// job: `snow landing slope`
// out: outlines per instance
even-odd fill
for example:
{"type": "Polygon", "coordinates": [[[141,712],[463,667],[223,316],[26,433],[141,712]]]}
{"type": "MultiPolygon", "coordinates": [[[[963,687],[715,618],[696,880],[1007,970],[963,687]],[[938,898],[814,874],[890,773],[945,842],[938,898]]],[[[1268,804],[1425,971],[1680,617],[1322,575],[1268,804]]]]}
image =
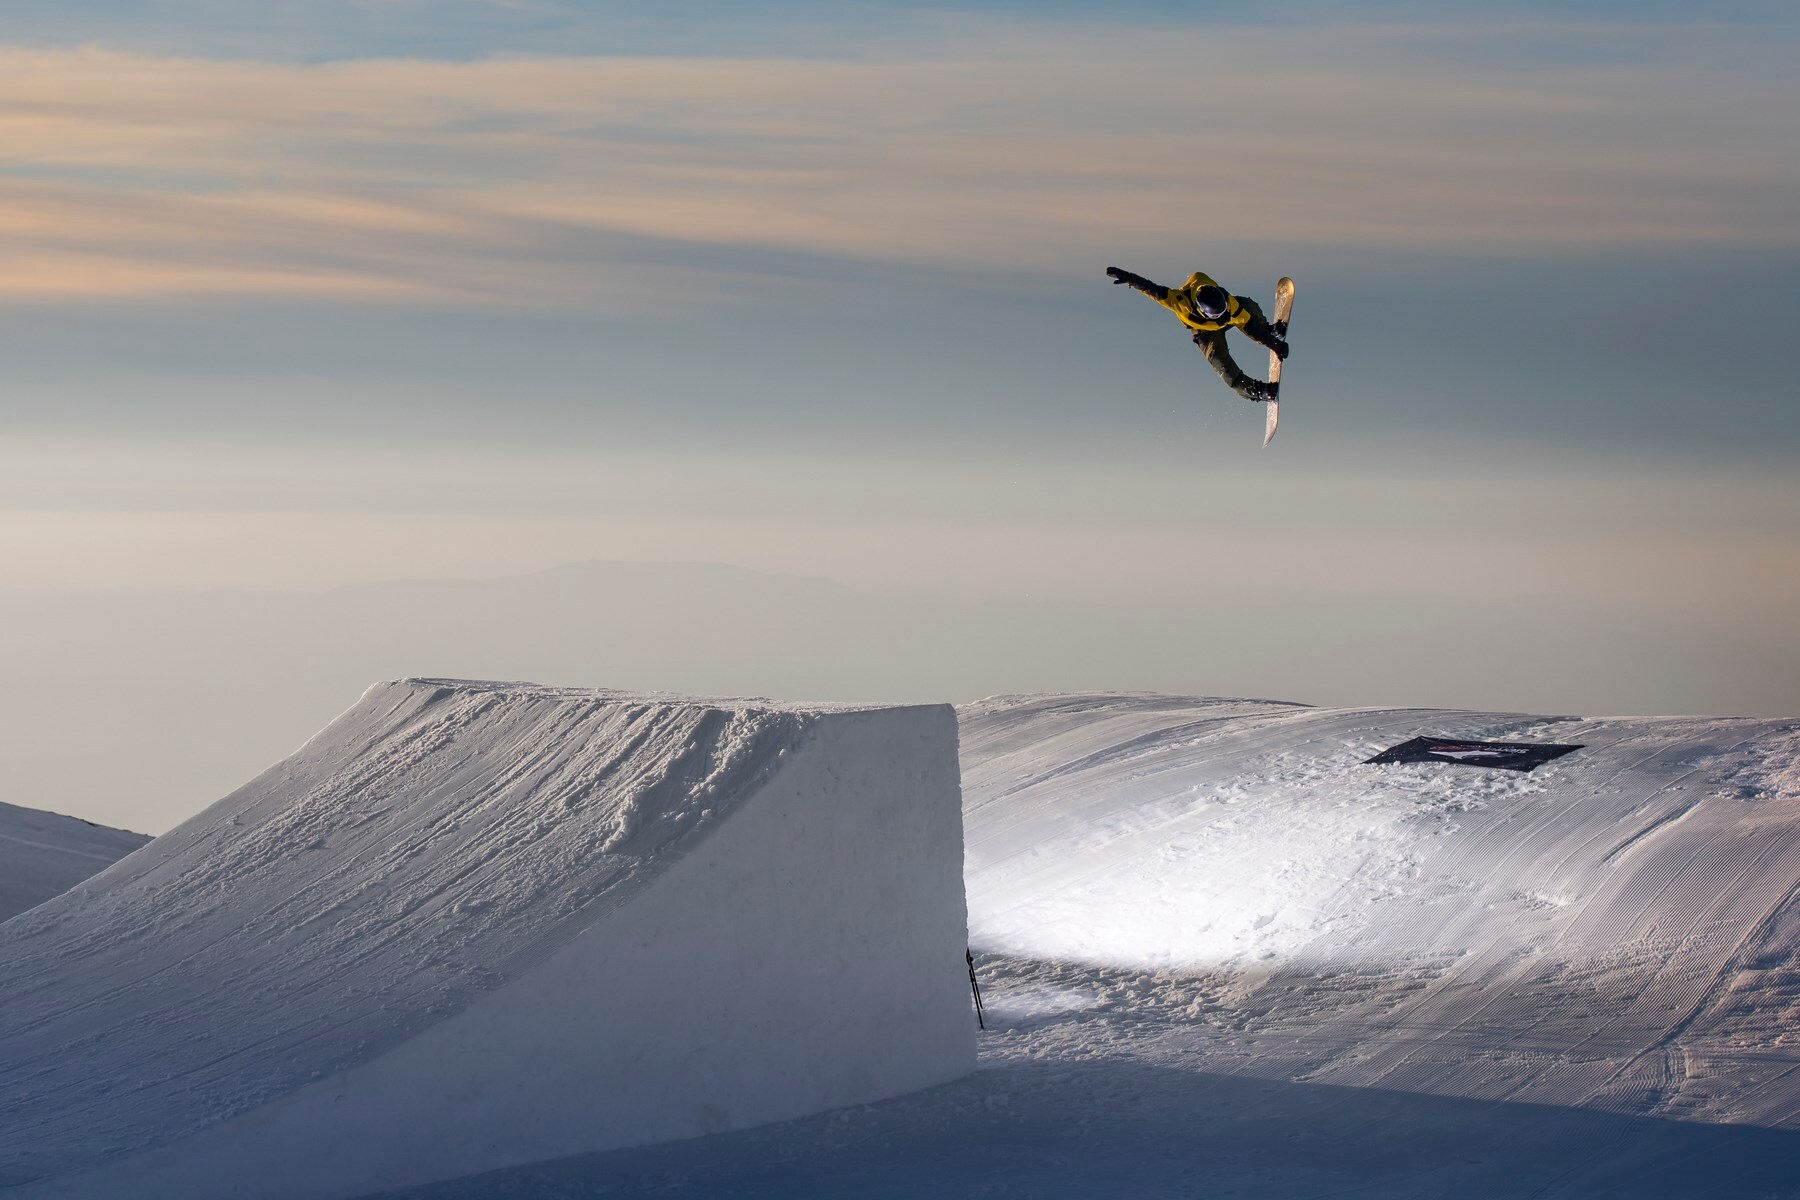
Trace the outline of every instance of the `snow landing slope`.
{"type": "MultiPolygon", "coordinates": [[[[1058,1053],[1046,1022],[1078,1009],[1130,1012],[1134,1053],[1206,1073],[1800,1130],[1800,721],[1697,718],[1578,719],[1428,710],[1322,709],[1266,702],[1141,696],[1003,697],[961,709],[971,941],[985,951],[998,1024],[1047,1034],[1034,1057],[1058,1053]],[[1586,744],[1583,750],[1526,774],[1442,765],[1362,766],[1378,750],[1417,735],[1586,744]]],[[[1084,1056],[1098,1052],[1105,1020],[1063,1030],[1084,1056]]]]}
{"type": "Polygon", "coordinates": [[[150,841],[149,837],[52,813],[0,803],[0,922],[69,889],[150,841]]]}
{"type": "Polygon", "coordinates": [[[507,684],[408,681],[378,686],[294,756],[88,884],[0,928],[0,1196],[346,1196],[550,1156],[727,1129],[890,1096],[955,1077],[974,1065],[961,954],[965,935],[954,713],[946,706],[884,709],[693,701],[507,684]]]}

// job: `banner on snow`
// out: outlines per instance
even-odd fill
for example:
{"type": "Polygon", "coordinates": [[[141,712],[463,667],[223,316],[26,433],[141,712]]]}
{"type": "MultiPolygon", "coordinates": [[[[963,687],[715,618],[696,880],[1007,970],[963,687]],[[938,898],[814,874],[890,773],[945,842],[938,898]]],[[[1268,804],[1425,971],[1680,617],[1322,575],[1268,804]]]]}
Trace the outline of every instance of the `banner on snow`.
{"type": "Polygon", "coordinates": [[[1365,764],[1384,764],[1435,761],[1471,766],[1525,771],[1584,747],[1573,744],[1541,744],[1485,742],[1421,736],[1387,749],[1369,760],[1365,764]]]}

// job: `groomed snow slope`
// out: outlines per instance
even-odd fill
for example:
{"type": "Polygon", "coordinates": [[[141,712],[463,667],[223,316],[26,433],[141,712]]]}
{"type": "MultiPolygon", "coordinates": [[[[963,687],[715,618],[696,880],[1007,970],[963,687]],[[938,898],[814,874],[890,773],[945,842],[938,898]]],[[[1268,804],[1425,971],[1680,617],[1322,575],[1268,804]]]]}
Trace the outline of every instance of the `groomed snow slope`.
{"type": "Polygon", "coordinates": [[[691,701],[502,684],[408,681],[380,686],[284,763],[84,886],[0,928],[0,1195],[340,1197],[551,1156],[735,1128],[895,1095],[956,1077],[974,1065],[966,989],[955,719],[948,706],[883,709],[691,701]]]}
{"type": "Polygon", "coordinates": [[[25,911],[61,893],[127,855],[151,839],[143,835],[94,824],[58,814],[0,803],[0,922],[25,911]]]}
{"type": "Polygon", "coordinates": [[[971,931],[989,1014],[978,1073],[943,1088],[863,1108],[690,1142],[570,1158],[398,1193],[386,1200],[511,1200],[523,1196],[771,1200],[1007,1196],[1060,1200],[1124,1197],[1435,1200],[1800,1200],[1800,911],[1800,722],[1680,718],[1578,719],[1422,710],[1332,710],[1263,702],[1134,695],[1005,697],[961,708],[971,931]],[[1586,743],[1587,748],[1527,775],[1443,765],[1361,766],[1376,751],[1418,734],[1586,743]]]}
{"type": "Polygon", "coordinates": [[[1057,960],[1185,977],[1162,991],[1174,1014],[1201,1027],[1191,1065],[1214,1073],[1800,1129],[1800,722],[1697,718],[1574,719],[1420,710],[1349,710],[1147,696],[999,698],[962,710],[971,941],[1006,958],[1001,1014],[1057,1004],[1049,970],[1034,992],[1035,963],[1057,960]],[[1586,748],[1528,774],[1443,765],[1361,766],[1373,753],[1418,734],[1585,744],[1586,748]]]}

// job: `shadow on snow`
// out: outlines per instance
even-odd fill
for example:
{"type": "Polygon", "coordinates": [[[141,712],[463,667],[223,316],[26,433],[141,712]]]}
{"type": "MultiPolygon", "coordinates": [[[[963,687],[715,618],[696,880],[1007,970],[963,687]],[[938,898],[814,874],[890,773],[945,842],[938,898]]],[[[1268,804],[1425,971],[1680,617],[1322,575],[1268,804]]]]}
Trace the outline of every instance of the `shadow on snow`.
{"type": "Polygon", "coordinates": [[[524,1166],[388,1194],[390,1200],[490,1200],[524,1197],[661,1197],[1178,1196],[1317,1197],[1361,1193],[1386,1197],[1755,1198],[1800,1197],[1800,1133],[1766,1128],[1694,1124],[1588,1110],[1206,1074],[1114,1060],[1001,1065],[930,1092],[763,1128],[524,1166]]]}

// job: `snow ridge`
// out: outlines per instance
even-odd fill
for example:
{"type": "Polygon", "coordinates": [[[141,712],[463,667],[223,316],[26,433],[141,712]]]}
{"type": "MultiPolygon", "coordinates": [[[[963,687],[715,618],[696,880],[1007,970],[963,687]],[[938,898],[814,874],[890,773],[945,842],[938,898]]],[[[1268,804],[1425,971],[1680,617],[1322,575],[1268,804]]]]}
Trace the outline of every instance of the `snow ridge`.
{"type": "Polygon", "coordinates": [[[0,921],[4,921],[61,893],[150,841],[144,835],[102,826],[64,815],[0,803],[0,921]]]}

